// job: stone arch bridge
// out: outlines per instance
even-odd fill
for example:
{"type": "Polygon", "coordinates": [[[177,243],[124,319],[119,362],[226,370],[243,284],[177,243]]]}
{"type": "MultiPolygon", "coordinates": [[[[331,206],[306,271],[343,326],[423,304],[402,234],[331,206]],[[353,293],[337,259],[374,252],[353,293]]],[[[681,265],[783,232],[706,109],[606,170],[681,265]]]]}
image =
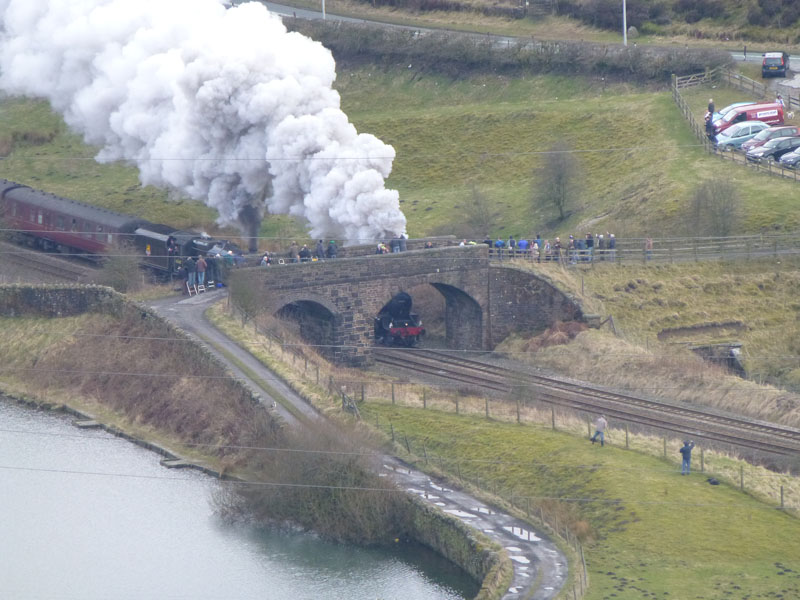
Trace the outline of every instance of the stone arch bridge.
{"type": "Polygon", "coordinates": [[[487,245],[425,249],[392,254],[361,256],[324,261],[243,269],[235,272],[231,285],[234,302],[257,303],[257,311],[298,319],[303,338],[319,347],[322,353],[341,365],[362,366],[371,362],[375,316],[397,293],[428,283],[441,293],[445,301],[446,338],[448,347],[456,349],[491,349],[512,331],[536,331],[545,329],[556,321],[585,320],[582,308],[578,300],[557,288],[545,278],[507,263],[490,262],[487,245]]]}

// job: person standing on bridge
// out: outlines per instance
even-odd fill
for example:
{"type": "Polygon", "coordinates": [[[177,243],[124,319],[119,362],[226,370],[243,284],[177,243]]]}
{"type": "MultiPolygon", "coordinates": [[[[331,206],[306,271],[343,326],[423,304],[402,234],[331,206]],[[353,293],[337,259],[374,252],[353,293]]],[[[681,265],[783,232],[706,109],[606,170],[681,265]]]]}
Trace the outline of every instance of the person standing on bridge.
{"type": "Polygon", "coordinates": [[[595,422],[595,433],[590,439],[593,444],[597,441],[598,436],[599,436],[601,447],[604,446],[604,434],[607,427],[608,423],[604,415],[600,415],[595,422]]]}
{"type": "Polygon", "coordinates": [[[326,252],[327,258],[332,259],[337,258],[337,254],[338,250],[335,240],[331,239],[329,242],[328,247],[326,252]]]}
{"type": "Polygon", "coordinates": [[[690,468],[691,454],[692,450],[695,446],[694,441],[684,441],[684,446],[680,448],[679,452],[682,454],[682,460],[681,475],[690,475],[690,468]]]}

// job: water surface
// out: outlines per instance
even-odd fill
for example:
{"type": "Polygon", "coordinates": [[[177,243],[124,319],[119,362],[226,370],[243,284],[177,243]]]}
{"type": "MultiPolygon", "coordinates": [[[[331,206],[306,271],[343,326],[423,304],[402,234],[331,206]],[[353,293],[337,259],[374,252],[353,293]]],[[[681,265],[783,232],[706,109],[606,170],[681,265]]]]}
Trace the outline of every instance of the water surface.
{"type": "Polygon", "coordinates": [[[66,416],[36,411],[0,399],[0,598],[19,600],[106,600],[110,599],[213,600],[252,598],[282,600],[391,600],[453,600],[474,597],[478,586],[448,562],[424,548],[403,546],[386,551],[326,543],[311,535],[280,532],[224,522],[215,515],[211,501],[214,480],[196,472],[168,470],[159,465],[159,456],[99,430],[77,430],[66,416]]]}

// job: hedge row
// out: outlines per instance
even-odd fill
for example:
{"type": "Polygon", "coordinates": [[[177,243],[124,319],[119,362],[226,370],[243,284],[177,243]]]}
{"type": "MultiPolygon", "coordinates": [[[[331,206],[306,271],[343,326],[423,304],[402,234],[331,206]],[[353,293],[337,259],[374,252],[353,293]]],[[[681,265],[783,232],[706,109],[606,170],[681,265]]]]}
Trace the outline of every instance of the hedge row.
{"type": "Polygon", "coordinates": [[[588,75],[629,80],[667,82],[672,74],[688,74],[730,64],[732,60],[728,53],[714,50],[673,49],[613,46],[583,42],[541,42],[530,40],[510,40],[480,35],[449,32],[423,32],[404,28],[326,20],[284,19],[287,27],[315,39],[330,49],[339,64],[350,67],[365,64],[411,67],[417,71],[433,72],[454,77],[488,73],[509,75],[544,74],[588,75]]]}

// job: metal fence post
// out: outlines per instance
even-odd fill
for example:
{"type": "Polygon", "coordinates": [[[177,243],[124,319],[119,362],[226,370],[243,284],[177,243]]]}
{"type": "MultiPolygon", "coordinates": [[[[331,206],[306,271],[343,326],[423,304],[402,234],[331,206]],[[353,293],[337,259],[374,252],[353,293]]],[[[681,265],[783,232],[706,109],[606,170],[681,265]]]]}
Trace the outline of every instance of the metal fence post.
{"type": "Polygon", "coordinates": [[[392,404],[394,405],[396,401],[395,396],[395,385],[393,382],[391,385],[391,394],[392,404]]]}
{"type": "Polygon", "coordinates": [[[555,409],[554,405],[551,405],[551,420],[552,430],[556,431],[555,414],[555,409]]]}
{"type": "Polygon", "coordinates": [[[625,445],[626,449],[629,449],[629,428],[628,423],[625,423],[625,445]]]}

